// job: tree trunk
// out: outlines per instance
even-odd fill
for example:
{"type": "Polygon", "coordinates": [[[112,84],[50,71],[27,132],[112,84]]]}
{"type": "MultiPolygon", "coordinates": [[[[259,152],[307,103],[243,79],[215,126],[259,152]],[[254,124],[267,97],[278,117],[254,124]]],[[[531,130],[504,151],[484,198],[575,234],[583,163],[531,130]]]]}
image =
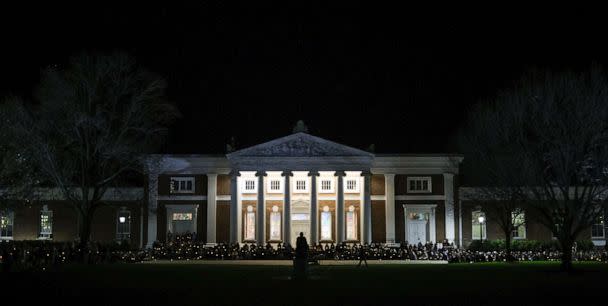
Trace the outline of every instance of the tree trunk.
{"type": "Polygon", "coordinates": [[[561,266],[561,270],[567,272],[571,272],[573,267],[572,266],[572,252],[573,242],[569,239],[564,239],[561,243],[562,249],[561,266]]]}
{"type": "Polygon", "coordinates": [[[83,263],[87,263],[88,259],[89,245],[91,232],[92,222],[91,213],[80,214],[79,231],[79,248],[81,252],[81,259],[83,263]]]}
{"type": "Polygon", "coordinates": [[[604,208],[603,213],[604,229],[603,227],[604,232],[605,242],[606,242],[604,247],[606,251],[607,249],[608,251],[608,208],[604,208]]]}
{"type": "Polygon", "coordinates": [[[511,253],[511,248],[512,242],[511,231],[509,231],[505,233],[505,250],[507,262],[513,262],[514,260],[511,253]]]}

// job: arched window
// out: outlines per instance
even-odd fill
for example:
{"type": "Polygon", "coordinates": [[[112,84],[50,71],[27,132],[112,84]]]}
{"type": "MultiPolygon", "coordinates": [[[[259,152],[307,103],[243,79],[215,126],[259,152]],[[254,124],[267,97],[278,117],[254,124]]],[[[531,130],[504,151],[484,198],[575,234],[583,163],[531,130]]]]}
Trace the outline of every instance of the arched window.
{"type": "Polygon", "coordinates": [[[357,214],[353,205],[351,205],[346,213],[346,240],[357,240],[358,235],[357,234],[357,214]]]}
{"type": "Polygon", "coordinates": [[[252,241],[255,240],[255,211],[254,213],[253,208],[251,205],[247,206],[247,211],[245,217],[245,235],[244,240],[248,241],[252,241]]]}
{"type": "Polygon", "coordinates": [[[324,206],[322,211],[321,214],[321,240],[332,240],[332,218],[331,213],[328,206],[324,206]]]}
{"type": "Polygon", "coordinates": [[[270,240],[275,241],[280,240],[281,238],[281,214],[279,211],[279,207],[275,205],[275,206],[272,207],[272,210],[270,214],[270,240]]]}

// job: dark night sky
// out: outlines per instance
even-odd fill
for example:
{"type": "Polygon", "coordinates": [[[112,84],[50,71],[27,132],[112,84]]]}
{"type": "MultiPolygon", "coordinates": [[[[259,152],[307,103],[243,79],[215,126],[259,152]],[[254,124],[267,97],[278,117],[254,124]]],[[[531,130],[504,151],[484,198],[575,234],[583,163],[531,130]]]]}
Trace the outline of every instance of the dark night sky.
{"type": "Polygon", "coordinates": [[[507,87],[531,66],[561,69],[582,69],[594,61],[601,63],[608,61],[602,18],[589,18],[572,7],[567,13],[542,12],[519,16],[514,14],[496,15],[496,10],[470,17],[450,12],[439,14],[403,8],[372,10],[367,7],[352,8],[313,8],[304,7],[284,9],[230,7],[223,2],[192,1],[191,4],[144,4],[54,5],[25,4],[20,7],[1,7],[0,22],[3,43],[0,60],[1,74],[0,94],[28,95],[38,80],[41,68],[53,64],[63,64],[69,56],[82,51],[101,51],[124,50],[135,56],[141,65],[162,75],[169,81],[168,97],[178,105],[183,116],[173,127],[165,151],[171,153],[221,153],[230,136],[235,136],[240,148],[289,134],[295,121],[303,118],[314,135],[361,148],[373,143],[379,153],[428,153],[449,151],[448,143],[457,127],[463,123],[467,108],[480,99],[492,96],[498,90],[507,87]]]}

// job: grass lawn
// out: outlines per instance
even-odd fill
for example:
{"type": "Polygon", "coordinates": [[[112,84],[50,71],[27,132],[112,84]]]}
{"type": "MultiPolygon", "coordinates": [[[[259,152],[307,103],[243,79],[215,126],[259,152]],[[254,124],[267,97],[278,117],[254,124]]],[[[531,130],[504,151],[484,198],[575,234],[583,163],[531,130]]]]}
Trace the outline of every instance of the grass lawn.
{"type": "MultiPolygon", "coordinates": [[[[28,300],[40,298],[57,297],[60,303],[85,305],[94,304],[124,304],[136,299],[137,305],[158,304],[169,304],[174,305],[195,304],[214,305],[218,304],[261,305],[364,305],[387,304],[396,305],[431,304],[435,305],[498,304],[522,305],[551,304],[589,304],[608,305],[608,265],[597,263],[576,263],[576,274],[570,275],[559,272],[559,263],[543,262],[510,264],[502,263],[434,265],[376,265],[363,268],[344,266],[312,266],[309,271],[310,280],[304,281],[288,280],[292,269],[287,266],[251,266],[184,264],[122,264],[89,266],[71,265],[64,267],[59,273],[10,274],[18,290],[13,290],[9,293],[25,292],[20,295],[28,300]]],[[[4,281],[9,274],[0,274],[4,281]]],[[[0,289],[4,295],[9,291],[0,289]]]]}

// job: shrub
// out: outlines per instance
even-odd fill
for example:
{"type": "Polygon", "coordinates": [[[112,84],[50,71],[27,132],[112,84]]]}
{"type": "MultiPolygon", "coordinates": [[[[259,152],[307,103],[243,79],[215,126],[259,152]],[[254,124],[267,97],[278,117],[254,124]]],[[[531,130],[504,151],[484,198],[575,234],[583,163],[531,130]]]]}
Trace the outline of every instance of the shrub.
{"type": "MultiPolygon", "coordinates": [[[[513,240],[511,244],[511,249],[514,251],[555,251],[559,250],[559,245],[557,241],[553,240],[548,241],[526,240],[513,240]]],[[[482,242],[478,240],[472,241],[468,248],[469,250],[474,251],[481,251],[486,252],[497,251],[501,251],[505,249],[505,240],[500,239],[498,240],[486,240],[482,242]]],[[[589,246],[585,243],[585,247],[589,246]]]]}

